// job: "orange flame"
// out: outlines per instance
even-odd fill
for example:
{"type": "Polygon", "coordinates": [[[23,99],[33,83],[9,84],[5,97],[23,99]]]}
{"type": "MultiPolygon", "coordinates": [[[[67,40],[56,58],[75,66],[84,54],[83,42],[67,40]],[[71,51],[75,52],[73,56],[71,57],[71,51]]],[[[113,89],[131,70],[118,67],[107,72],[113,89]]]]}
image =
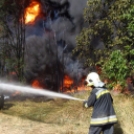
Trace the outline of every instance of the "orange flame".
{"type": "Polygon", "coordinates": [[[69,76],[65,75],[64,77],[63,86],[67,88],[71,87],[72,86],[74,82],[73,81],[69,76]]]}
{"type": "Polygon", "coordinates": [[[32,83],[32,87],[37,88],[42,88],[42,87],[39,81],[38,80],[34,80],[32,83]]]}
{"type": "MultiPolygon", "coordinates": [[[[63,84],[61,88],[60,86],[60,90],[63,92],[70,93],[79,92],[77,91],[91,90],[91,88],[85,86],[84,84],[85,78],[82,78],[78,85],[75,85],[75,83],[73,79],[67,75],[65,75],[63,80],[63,84]]],[[[41,83],[39,79],[35,79],[31,82],[31,86],[38,89],[42,89],[45,88],[45,85],[41,83]]]]}
{"type": "Polygon", "coordinates": [[[29,8],[28,6],[25,10],[25,22],[26,24],[31,23],[33,23],[37,17],[40,13],[41,12],[40,7],[40,3],[36,1],[32,1],[29,6],[29,8]]]}
{"type": "Polygon", "coordinates": [[[64,79],[64,84],[63,89],[64,87],[70,89],[68,88],[72,88],[69,90],[65,90],[65,92],[70,93],[74,93],[75,92],[88,90],[88,91],[92,89],[89,87],[87,87],[84,85],[85,77],[82,78],[78,85],[74,85],[74,81],[68,76],[65,76],[64,79]]]}

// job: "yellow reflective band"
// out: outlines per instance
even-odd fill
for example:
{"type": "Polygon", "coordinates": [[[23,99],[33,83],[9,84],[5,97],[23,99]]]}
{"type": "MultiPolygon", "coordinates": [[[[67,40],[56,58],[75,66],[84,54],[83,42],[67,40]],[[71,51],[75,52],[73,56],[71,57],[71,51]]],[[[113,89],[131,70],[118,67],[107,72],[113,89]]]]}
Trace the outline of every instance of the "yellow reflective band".
{"type": "Polygon", "coordinates": [[[97,97],[97,99],[101,96],[107,93],[109,93],[109,91],[107,90],[103,90],[102,92],[98,93],[96,97],[97,97]]]}
{"type": "Polygon", "coordinates": [[[116,117],[114,118],[109,118],[102,120],[104,119],[100,120],[96,119],[95,121],[95,119],[91,119],[90,125],[91,123],[93,125],[98,124],[102,124],[114,122],[117,122],[117,118],[116,117]]]}

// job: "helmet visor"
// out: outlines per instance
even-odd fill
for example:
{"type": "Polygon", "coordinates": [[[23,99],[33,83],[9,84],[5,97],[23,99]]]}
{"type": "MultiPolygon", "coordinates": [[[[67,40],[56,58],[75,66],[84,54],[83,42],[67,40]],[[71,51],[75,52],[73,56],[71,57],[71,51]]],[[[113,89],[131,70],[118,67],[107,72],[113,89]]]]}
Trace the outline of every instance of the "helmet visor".
{"type": "Polygon", "coordinates": [[[87,85],[89,87],[94,85],[92,80],[91,79],[87,80],[89,79],[86,79],[87,85]]]}

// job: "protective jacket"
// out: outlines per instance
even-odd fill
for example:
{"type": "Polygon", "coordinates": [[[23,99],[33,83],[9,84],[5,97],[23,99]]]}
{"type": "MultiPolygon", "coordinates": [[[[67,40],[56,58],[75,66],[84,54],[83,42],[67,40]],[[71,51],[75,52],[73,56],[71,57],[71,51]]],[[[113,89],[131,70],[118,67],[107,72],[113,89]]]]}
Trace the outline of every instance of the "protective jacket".
{"type": "Polygon", "coordinates": [[[94,106],[93,107],[93,111],[90,123],[91,126],[99,126],[109,124],[113,124],[117,122],[117,118],[113,107],[113,101],[112,97],[110,93],[107,89],[108,88],[102,87],[100,88],[95,88],[92,90],[90,95],[88,99],[85,103],[87,106],[88,107],[94,106]]]}

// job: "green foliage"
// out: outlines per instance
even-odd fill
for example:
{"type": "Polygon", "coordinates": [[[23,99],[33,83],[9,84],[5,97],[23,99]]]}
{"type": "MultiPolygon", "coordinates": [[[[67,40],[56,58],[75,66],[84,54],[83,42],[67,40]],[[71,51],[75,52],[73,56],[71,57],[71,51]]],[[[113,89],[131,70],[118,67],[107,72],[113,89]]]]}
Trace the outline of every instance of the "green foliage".
{"type": "Polygon", "coordinates": [[[132,37],[134,33],[134,16],[133,18],[134,14],[134,5],[132,4],[129,9],[130,10],[128,10],[121,16],[122,18],[123,19],[127,21],[128,21],[127,28],[129,31],[129,35],[132,37]]]}
{"type": "Polygon", "coordinates": [[[134,69],[134,60],[133,62],[134,54],[134,41],[133,43],[134,39],[134,16],[133,18],[134,14],[134,2],[132,3],[131,4],[128,10],[125,11],[124,14],[120,16],[120,17],[122,21],[122,22],[126,22],[125,24],[125,28],[123,30],[125,34],[125,35],[122,39],[124,44],[125,44],[123,48],[124,50],[124,54],[127,60],[128,67],[131,73],[134,69]]]}
{"type": "Polygon", "coordinates": [[[127,66],[127,61],[124,57],[123,53],[119,50],[116,50],[112,52],[110,56],[106,61],[103,66],[104,73],[108,75],[106,76],[111,80],[113,85],[116,84],[118,84],[123,85],[124,83],[125,77],[128,75],[129,69],[127,66]]]}
{"type": "Polygon", "coordinates": [[[134,16],[134,1],[132,0],[120,0],[116,1],[112,0],[103,0],[105,1],[97,0],[88,0],[87,2],[87,6],[84,11],[84,16],[85,22],[87,25],[87,27],[83,29],[79,36],[77,38],[77,45],[74,51],[78,53],[80,57],[88,59],[86,61],[86,63],[89,67],[98,63],[102,65],[102,67],[104,63],[103,71],[108,73],[109,77],[117,83],[118,80],[119,82],[123,81],[126,75],[131,73],[134,69],[134,60],[133,62],[134,54],[134,16]],[[102,44],[100,49],[99,45],[102,44]],[[93,40],[97,40],[97,42],[95,41],[93,40]],[[122,51],[117,51],[120,50],[122,51]]]}

